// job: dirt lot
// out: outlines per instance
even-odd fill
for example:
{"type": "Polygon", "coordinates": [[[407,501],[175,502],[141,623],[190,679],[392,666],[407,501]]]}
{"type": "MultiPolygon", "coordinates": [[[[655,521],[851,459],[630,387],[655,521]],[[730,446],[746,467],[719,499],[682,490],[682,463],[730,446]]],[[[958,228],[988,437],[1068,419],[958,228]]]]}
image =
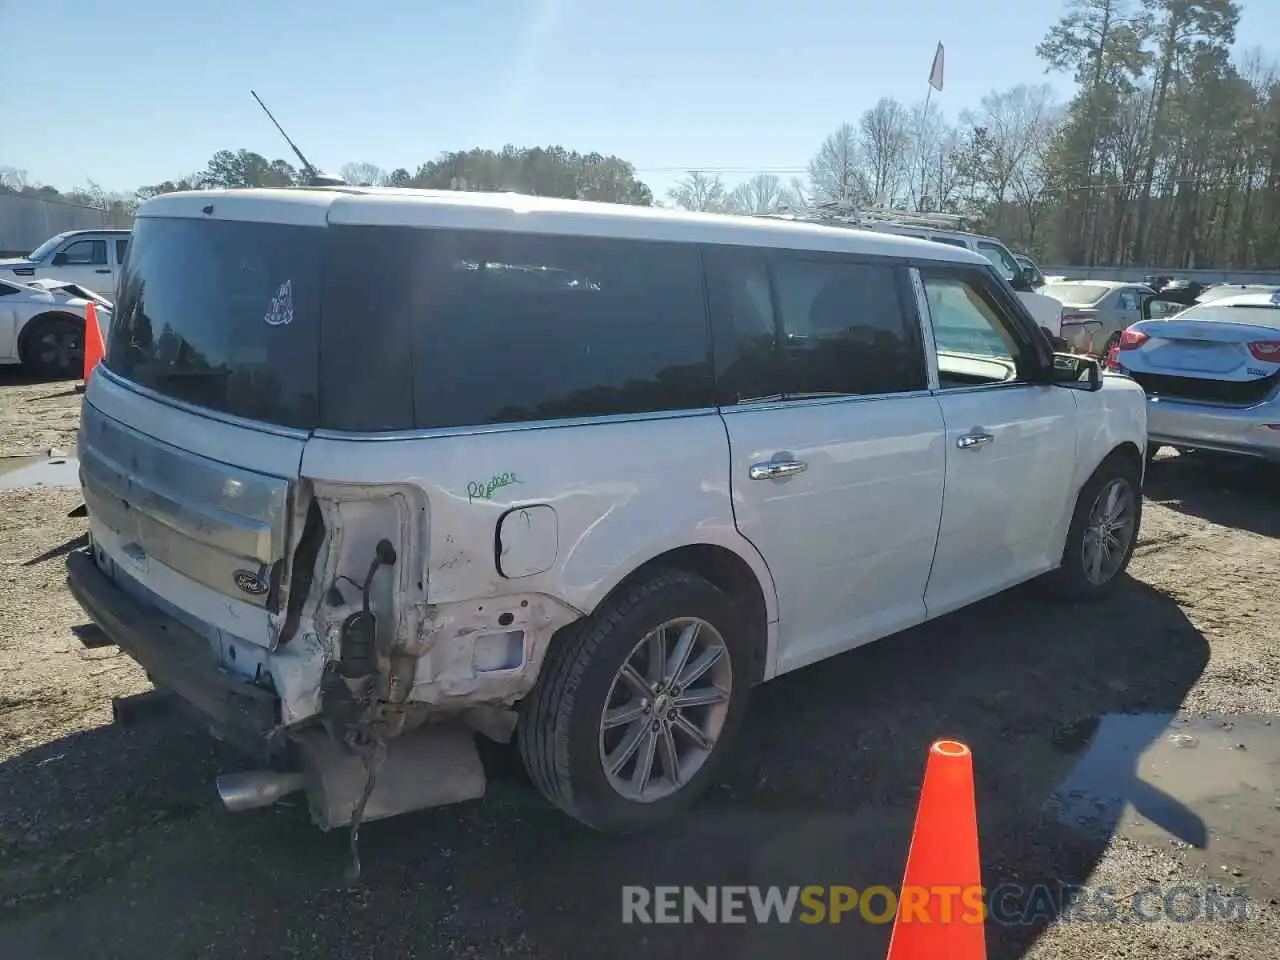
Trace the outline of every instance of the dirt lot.
{"type": "MultiPolygon", "coordinates": [[[[1114,923],[988,924],[989,954],[995,957],[1279,957],[1280,867],[1272,863],[1280,788],[1269,720],[1280,715],[1280,494],[1275,471],[1193,455],[1156,463],[1132,580],[1107,602],[1087,609],[1045,604],[1033,588],[1019,589],[916,630],[781,679],[757,691],[740,746],[715,791],[680,828],[645,838],[609,839],[582,830],[534,796],[508,752],[490,750],[491,782],[487,800],[371,824],[362,833],[365,876],[353,889],[344,885],[346,833],[320,834],[297,805],[232,816],[219,810],[210,781],[237,761],[203,735],[168,717],[124,728],[110,724],[109,699],[147,689],[144,675],[112,647],[85,650],[72,631],[86,619],[65,591],[62,555],[84,532],[84,521],[66,517],[79,498],[68,490],[0,490],[0,569],[5,599],[0,615],[0,957],[600,957],[643,952],[664,957],[883,956],[889,930],[853,918],[837,926],[625,926],[620,919],[624,884],[888,884],[900,882],[926,746],[939,735],[959,736],[974,748],[985,883],[1112,885],[1123,899],[1150,884],[1243,886],[1252,900],[1249,921],[1140,922],[1124,908],[1114,923]],[[1144,742],[1111,749],[1127,755],[1116,790],[1159,828],[1106,813],[1083,825],[1048,802],[1117,714],[1174,714],[1226,739],[1219,754],[1209,733],[1200,734],[1197,774],[1137,789],[1132,778],[1144,742]]],[[[0,457],[72,447],[79,399],[63,385],[0,379],[0,457]]],[[[1164,742],[1161,718],[1143,738],[1164,742]]]]}

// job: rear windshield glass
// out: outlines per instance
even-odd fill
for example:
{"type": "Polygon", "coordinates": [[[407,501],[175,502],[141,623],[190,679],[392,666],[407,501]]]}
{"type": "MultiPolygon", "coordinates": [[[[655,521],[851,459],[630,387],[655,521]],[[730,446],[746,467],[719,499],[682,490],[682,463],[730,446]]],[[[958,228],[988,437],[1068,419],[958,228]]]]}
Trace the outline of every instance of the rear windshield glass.
{"type": "Polygon", "coordinates": [[[1259,293],[1273,295],[1280,292],[1280,287],[1275,287],[1259,285],[1222,285],[1208,288],[1199,295],[1196,302],[1203,303],[1210,302],[1227,297],[1259,293]]]}
{"type": "Polygon", "coordinates": [[[308,428],[315,424],[318,402],[319,281],[324,229],[313,227],[171,218],[138,218],[117,298],[105,361],[108,370],[169,397],[236,416],[287,426],[308,428]]]}
{"type": "Polygon", "coordinates": [[[1227,303],[1211,305],[1206,307],[1193,307],[1177,318],[1181,320],[1196,320],[1259,325],[1280,328],[1280,307],[1264,304],[1248,303],[1242,304],[1227,303]]]}
{"type": "Polygon", "coordinates": [[[110,370],[169,397],[240,417],[294,427],[366,432],[444,428],[710,407],[715,399],[700,254],[694,245],[526,234],[358,226],[298,227],[270,224],[142,218],[135,230],[106,361],[110,370]]]}
{"type": "Polygon", "coordinates": [[[1071,305],[1086,306],[1095,304],[1108,294],[1112,288],[1102,286],[1082,284],[1049,284],[1041,288],[1040,293],[1054,298],[1065,304],[1071,305]]]}

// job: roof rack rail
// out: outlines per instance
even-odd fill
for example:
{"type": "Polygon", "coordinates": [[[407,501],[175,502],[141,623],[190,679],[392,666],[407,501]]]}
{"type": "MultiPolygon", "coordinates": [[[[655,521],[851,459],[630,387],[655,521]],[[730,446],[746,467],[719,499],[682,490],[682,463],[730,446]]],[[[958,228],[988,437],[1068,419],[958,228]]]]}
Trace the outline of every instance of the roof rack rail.
{"type": "Polygon", "coordinates": [[[757,215],[762,217],[865,229],[876,224],[887,224],[966,232],[968,222],[976,218],[972,215],[957,213],[921,212],[890,208],[861,207],[851,199],[833,199],[809,204],[802,207],[757,215]]]}

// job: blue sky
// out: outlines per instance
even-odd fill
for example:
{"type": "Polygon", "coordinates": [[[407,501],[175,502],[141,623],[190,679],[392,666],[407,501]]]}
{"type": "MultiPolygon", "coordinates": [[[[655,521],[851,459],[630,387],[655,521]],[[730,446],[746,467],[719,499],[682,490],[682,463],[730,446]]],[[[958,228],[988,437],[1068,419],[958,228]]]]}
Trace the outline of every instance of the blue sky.
{"type": "MultiPolygon", "coordinates": [[[[197,171],[217,149],[247,147],[270,157],[293,158],[248,93],[254,87],[314,163],[329,170],[353,159],[412,169],[443,151],[481,146],[561,144],[571,149],[612,153],[632,162],[659,196],[687,167],[730,168],[729,182],[762,168],[781,173],[804,166],[828,132],[888,94],[909,103],[922,100],[936,43],[946,46],[945,87],[934,99],[953,117],[988,91],[1024,82],[1049,82],[1064,98],[1072,92],[1069,77],[1046,74],[1033,49],[1062,11],[1059,0],[918,0],[886,3],[851,0],[629,0],[385,0],[363,4],[348,0],[229,0],[223,9],[189,0],[0,0],[0,34],[7,39],[0,65],[0,164],[25,169],[33,180],[67,188],[92,180],[109,189],[126,189],[197,171]],[[34,42],[13,42],[30,27],[34,42]]],[[[1280,1],[1246,0],[1238,44],[1280,54],[1280,1]]]]}

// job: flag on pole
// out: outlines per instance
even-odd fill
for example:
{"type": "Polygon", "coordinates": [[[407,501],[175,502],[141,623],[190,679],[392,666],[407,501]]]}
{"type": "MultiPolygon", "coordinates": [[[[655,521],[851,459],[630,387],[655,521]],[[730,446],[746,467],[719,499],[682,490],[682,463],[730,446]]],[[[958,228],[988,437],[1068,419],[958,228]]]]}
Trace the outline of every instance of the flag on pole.
{"type": "Polygon", "coordinates": [[[934,89],[942,92],[943,86],[944,60],[944,51],[943,44],[939,42],[932,65],[929,81],[929,85],[934,89]]]}

